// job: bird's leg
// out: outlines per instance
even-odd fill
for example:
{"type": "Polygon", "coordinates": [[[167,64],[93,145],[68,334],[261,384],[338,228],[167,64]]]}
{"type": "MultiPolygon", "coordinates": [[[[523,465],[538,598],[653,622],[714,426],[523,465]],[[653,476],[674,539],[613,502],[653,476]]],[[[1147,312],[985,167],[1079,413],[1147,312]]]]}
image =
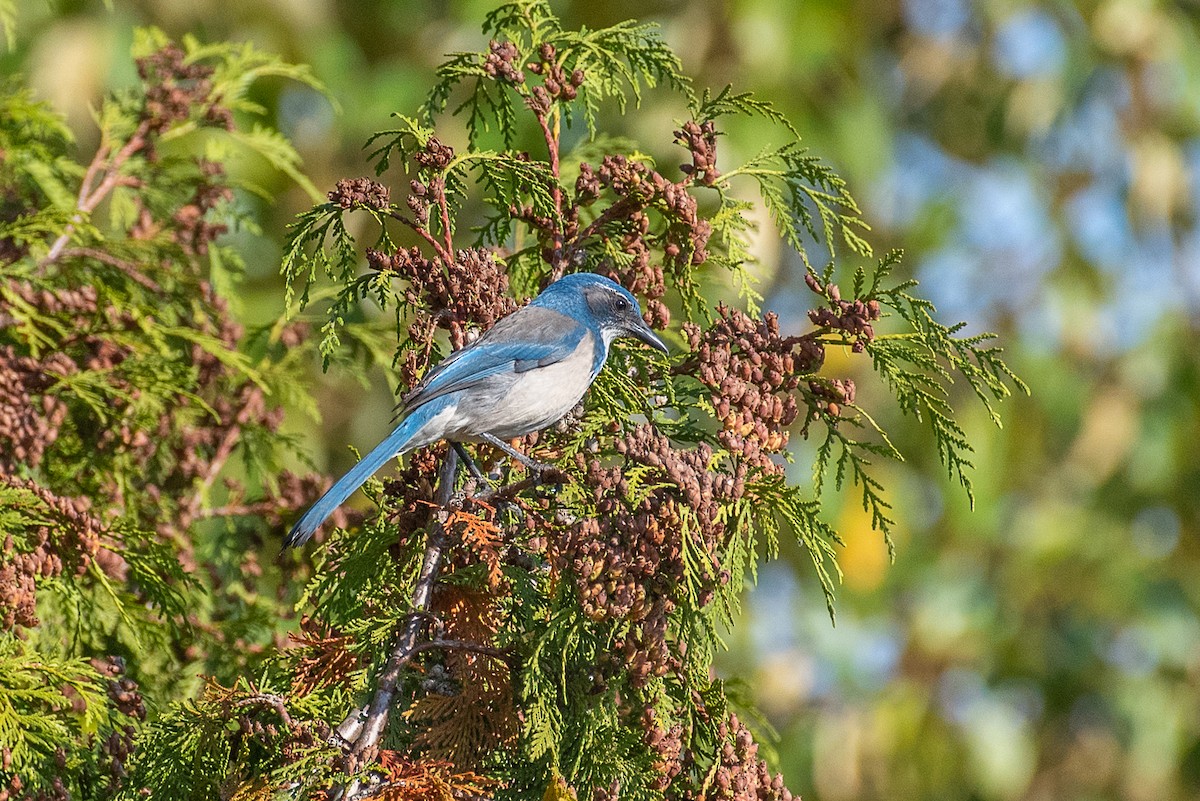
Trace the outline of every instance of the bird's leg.
{"type": "Polygon", "coordinates": [[[476,480],[483,486],[489,486],[489,483],[477,465],[462,444],[458,442],[452,442],[451,446],[476,480]]]}
{"type": "Polygon", "coordinates": [[[554,466],[537,461],[520,452],[505,442],[491,434],[484,433],[477,436],[485,442],[501,450],[512,457],[531,470],[539,474],[547,471],[554,470],[554,466]]]}

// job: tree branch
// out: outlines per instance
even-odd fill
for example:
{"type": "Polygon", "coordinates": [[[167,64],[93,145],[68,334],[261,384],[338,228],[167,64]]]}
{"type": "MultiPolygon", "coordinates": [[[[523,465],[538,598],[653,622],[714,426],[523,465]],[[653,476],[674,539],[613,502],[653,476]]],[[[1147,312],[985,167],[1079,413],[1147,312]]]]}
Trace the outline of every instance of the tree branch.
{"type": "Polygon", "coordinates": [[[262,409],[264,401],[262,389],[249,384],[245,399],[210,460],[207,468],[186,506],[181,510],[180,521],[180,528],[184,530],[201,515],[203,501],[229,458],[240,443],[243,427],[250,419],[262,409]]]}
{"type": "Polygon", "coordinates": [[[392,218],[409,227],[430,245],[441,260],[447,265],[453,264],[452,251],[447,251],[443,245],[437,241],[427,229],[413,220],[399,213],[393,211],[388,213],[392,218]]]}
{"type": "Polygon", "coordinates": [[[150,126],[149,120],[143,120],[128,141],[104,168],[104,163],[110,151],[109,146],[102,146],[97,152],[88,168],[81,185],[77,201],[76,212],[52,245],[48,253],[38,264],[40,268],[52,263],[60,257],[77,225],[121,182],[120,170],[126,161],[147,145],[150,126]],[[103,169],[104,177],[93,191],[92,184],[103,169]]]}
{"type": "Polygon", "coordinates": [[[563,275],[566,266],[563,257],[563,240],[562,221],[563,215],[562,190],[560,182],[559,134],[559,119],[556,114],[553,130],[550,125],[548,113],[534,112],[547,144],[549,164],[553,178],[551,190],[556,209],[555,226],[553,233],[552,276],[555,281],[563,275]]]}
{"type": "Polygon", "coordinates": [[[284,699],[280,696],[268,693],[261,693],[253,696],[241,699],[235,703],[235,707],[258,706],[266,707],[275,710],[289,731],[294,729],[294,723],[286,708],[284,699]]]}
{"type": "Polygon", "coordinates": [[[138,284],[155,293],[161,293],[162,289],[156,282],[141,273],[132,263],[97,248],[77,247],[62,250],[58,255],[62,258],[91,258],[119,269],[138,284]]]}
{"type": "Polygon", "coordinates": [[[476,643],[458,640],[442,639],[426,640],[413,646],[413,652],[437,649],[454,650],[476,653],[504,660],[508,657],[510,651],[476,643]]]}
{"type": "MultiPolygon", "coordinates": [[[[338,727],[338,733],[350,747],[350,753],[358,759],[373,758],[387,723],[390,710],[403,668],[421,648],[418,643],[423,621],[428,617],[433,591],[448,542],[442,515],[434,520],[429,532],[421,568],[413,590],[412,610],[404,619],[403,628],[380,677],[373,697],[367,707],[356,710],[338,727]]],[[[458,456],[451,448],[447,453],[440,472],[435,502],[441,508],[447,507],[453,495],[458,456]]],[[[348,799],[359,798],[360,786],[357,780],[334,797],[348,799]]]]}
{"type": "Polygon", "coordinates": [[[531,472],[525,478],[503,486],[494,488],[472,495],[471,499],[479,503],[487,504],[492,502],[509,500],[525,490],[548,484],[559,484],[569,477],[569,473],[556,469],[539,472],[531,472]]]}

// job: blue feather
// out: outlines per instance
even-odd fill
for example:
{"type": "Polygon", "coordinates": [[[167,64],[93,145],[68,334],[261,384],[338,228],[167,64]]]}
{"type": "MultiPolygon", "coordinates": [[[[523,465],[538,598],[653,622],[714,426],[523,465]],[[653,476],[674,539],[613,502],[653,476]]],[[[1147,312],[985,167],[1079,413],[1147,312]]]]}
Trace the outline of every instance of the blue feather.
{"type": "Polygon", "coordinates": [[[494,376],[550,365],[568,357],[589,330],[577,321],[556,311],[535,307],[531,304],[520,316],[514,315],[501,320],[477,342],[452,354],[432,369],[419,386],[401,401],[401,409],[413,409],[434,399],[484,383],[494,376]]]}
{"type": "Polygon", "coordinates": [[[444,402],[423,405],[404,418],[395,430],[336,482],[326,492],[295,524],[284,541],[284,547],[298,547],[304,544],[335,510],[390,459],[408,450],[414,436],[420,428],[445,407],[444,402]]]}

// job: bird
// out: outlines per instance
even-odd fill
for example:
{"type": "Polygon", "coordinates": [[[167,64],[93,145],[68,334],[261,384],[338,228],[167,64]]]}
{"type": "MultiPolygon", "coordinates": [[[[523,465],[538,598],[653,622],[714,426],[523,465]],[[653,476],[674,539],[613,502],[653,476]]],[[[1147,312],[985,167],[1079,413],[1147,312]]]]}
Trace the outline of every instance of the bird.
{"type": "Polygon", "coordinates": [[[462,442],[491,444],[534,470],[545,468],[505,442],[554,424],[578,404],[606,362],[611,342],[620,337],[633,337],[666,354],[667,346],[644,320],[637,299],[623,287],[605,276],[587,272],[567,274],[551,283],[530,303],[497,321],[481,337],[442,360],[399,402],[395,429],[335,483],[296,522],[285,539],[284,548],[302,546],[346,499],[389,460],[411,450],[443,440],[450,442],[460,456],[467,457],[462,442]]]}

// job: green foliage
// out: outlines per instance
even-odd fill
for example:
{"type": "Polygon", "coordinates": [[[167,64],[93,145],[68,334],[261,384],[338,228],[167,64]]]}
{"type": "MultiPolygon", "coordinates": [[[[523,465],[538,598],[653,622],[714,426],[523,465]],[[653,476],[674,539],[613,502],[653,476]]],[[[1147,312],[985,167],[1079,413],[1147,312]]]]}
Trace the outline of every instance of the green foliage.
{"type": "Polygon", "coordinates": [[[855,230],[868,228],[859,217],[860,210],[848,191],[845,181],[794,141],[777,149],[765,151],[741,167],[725,175],[726,180],[744,174],[756,179],[764,203],[788,244],[806,257],[804,238],[806,234],[814,240],[826,243],[832,258],[836,241],[841,238],[855,255],[866,257],[871,255],[870,245],[855,230]]]}
{"type": "Polygon", "coordinates": [[[298,155],[279,135],[256,124],[246,132],[233,118],[262,112],[246,95],[251,82],[270,75],[315,84],[310,74],[246,46],[174,46],[158,31],[142,31],[133,45],[142,83],[107,99],[97,111],[101,144],[89,165],[72,160],[73,141],[61,118],[10,79],[0,89],[0,529],[0,621],[0,749],[0,794],[10,798],[62,793],[81,799],[113,798],[143,733],[144,721],[197,690],[199,672],[234,677],[249,667],[248,648],[267,642],[288,607],[253,589],[261,570],[247,549],[269,525],[311,493],[312,482],[281,471],[292,440],[278,433],[281,399],[311,409],[297,388],[297,356],[308,348],[281,346],[295,331],[282,325],[256,334],[254,350],[243,348],[242,329],[212,281],[236,291],[239,255],[217,237],[245,220],[220,162],[243,150],[257,152],[281,172],[297,177],[298,155]],[[255,630],[254,618],[270,620],[267,630],[255,630]]]}
{"type": "Polygon", "coordinates": [[[0,642],[0,741],[6,744],[7,759],[27,776],[60,776],[71,791],[80,794],[111,789],[111,777],[106,776],[104,754],[99,745],[99,736],[138,723],[137,718],[113,707],[107,696],[107,680],[87,660],[50,657],[32,650],[20,640],[6,638],[0,642]],[[76,742],[85,746],[67,750],[63,745],[76,742]]]}
{"type": "MultiPolygon", "coordinates": [[[[579,104],[555,110],[568,124],[581,110],[590,135],[596,136],[597,113],[603,101],[614,101],[622,114],[631,102],[640,107],[643,91],[661,84],[690,95],[688,79],[682,74],[680,61],[658,35],[655,25],[628,21],[599,30],[569,31],[562,29],[548,2],[504,4],[485,17],[484,35],[516,45],[515,64],[519,66],[537,59],[540,49],[547,44],[555,49],[558,63],[568,75],[579,69],[590,78],[578,89],[579,104]]],[[[469,95],[453,112],[467,114],[466,126],[473,148],[483,134],[495,128],[507,149],[513,144],[517,121],[517,101],[530,96],[533,81],[523,81],[507,84],[493,80],[485,69],[488,53],[462,52],[452,54],[438,69],[438,80],[421,110],[428,126],[447,108],[451,97],[460,86],[469,84],[469,95]]]]}
{"type": "Polygon", "coordinates": [[[791,538],[810,556],[832,616],[840,535],[827,518],[828,487],[858,486],[873,525],[888,539],[894,513],[869,458],[901,455],[825,356],[831,348],[862,354],[904,411],[930,422],[942,462],[969,490],[970,445],[951,405],[950,382],[964,378],[987,407],[1020,384],[988,341],[939,324],[910,282],[890,283],[894,255],[868,270],[867,227],[843,180],[800,145],[796,128],[770,104],[732,89],[697,96],[654,27],[630,21],[600,30],[565,31],[545,2],[513,2],[486,17],[487,51],[450,55],[419,114],[368,140],[376,175],[404,180],[345,179],[292,225],[282,262],[288,313],[311,315],[296,326],[281,320],[244,336],[216,287],[231,288],[242,265],[218,235],[242,219],[220,163],[252,151],[316,196],[285,139],[257,123],[234,124],[262,111],[247,89],[259,77],[286,78],[319,87],[312,75],[246,47],[171,45],[156,31],[138,37],[140,85],[100,108],[102,147],[86,169],[62,157],[66,131],[24,95],[5,101],[24,121],[0,129],[25,157],[2,161],[16,213],[0,215],[0,391],[28,425],[9,434],[20,456],[0,465],[6,564],[25,582],[6,608],[13,660],[23,659],[0,730],[19,739],[11,775],[41,778],[61,747],[81,785],[90,771],[113,775],[83,797],[323,797],[336,784],[350,797],[454,797],[717,798],[785,799],[711,664],[759,561],[791,538]],[[367,520],[341,516],[338,528],[288,580],[258,563],[263,542],[315,494],[315,483],[280,471],[293,442],[279,432],[279,404],[313,410],[297,373],[304,358],[320,353],[326,369],[398,368],[400,397],[450,348],[460,347],[552,280],[580,268],[606,273],[638,293],[656,327],[681,322],[668,359],[622,342],[578,410],[520,445],[567,476],[555,487],[480,447],[474,457],[500,476],[497,488],[463,477],[433,498],[445,446],[417,451],[395,481],[369,482],[367,520]],[[819,274],[809,265],[813,330],[785,337],[752,282],[752,211],[760,205],[806,266],[814,246],[834,260],[819,274]],[[632,113],[652,91],[692,113],[672,134],[692,162],[669,175],[631,141],[596,135],[602,107],[632,113]],[[722,170],[717,124],[749,115],[780,139],[746,164],[722,170]],[[821,434],[810,486],[794,481],[792,440],[821,434]],[[700,286],[734,280],[747,310],[708,307],[700,286]],[[68,715],[36,663],[54,668],[85,701],[68,715]],[[304,613],[292,648],[271,647],[292,607],[304,613]],[[468,147],[456,151],[438,131],[459,123],[468,147]],[[48,722],[22,739],[20,720],[42,710],[48,722]],[[588,135],[568,150],[562,130],[581,120],[588,135]],[[124,658],[85,670],[69,661],[92,655],[124,658]],[[523,131],[535,132],[535,153],[513,149],[523,131]],[[848,276],[853,296],[842,299],[837,277],[848,276]],[[381,739],[369,732],[392,709],[381,739]]]}
{"type": "MultiPolygon", "coordinates": [[[[881,336],[866,346],[876,372],[887,382],[902,411],[928,421],[935,439],[939,457],[951,475],[962,485],[973,505],[974,499],[969,473],[971,446],[964,431],[956,421],[949,400],[949,386],[958,375],[966,381],[985,408],[993,423],[999,427],[1002,421],[993,403],[1010,395],[1009,383],[1028,394],[1029,389],[1001,358],[1001,349],[990,343],[996,335],[985,333],[962,337],[956,336],[967,324],[943,325],[934,318],[934,304],[909,292],[917,283],[910,280],[885,289],[883,283],[899,260],[899,253],[891,253],[882,260],[866,286],[866,276],[860,271],[854,277],[855,295],[878,300],[895,311],[907,325],[909,331],[881,336]]],[[[895,455],[889,443],[882,455],[895,455]]]]}
{"type": "MultiPolygon", "coordinates": [[[[294,225],[282,272],[303,307],[319,293],[337,293],[322,318],[327,358],[339,352],[340,333],[368,298],[397,324],[402,391],[432,362],[439,326],[458,342],[499,315],[507,298],[469,268],[451,243],[468,198],[489,211],[477,245],[494,247],[519,298],[565,271],[584,267],[608,273],[648,297],[650,315],[664,320],[663,295],[679,296],[686,343],[666,364],[637,347],[618,347],[571,423],[527,440],[576,477],[549,496],[517,497],[519,513],[488,507],[471,511],[474,534],[450,541],[454,556],[441,581],[455,604],[439,613],[449,629],[474,615],[493,622],[472,629],[473,640],[514,654],[508,669],[493,675],[432,643],[426,669],[448,674],[458,691],[409,677],[402,693],[413,713],[393,728],[389,748],[484,771],[499,782],[498,796],[515,798],[551,792],[561,780],[585,797],[619,785],[622,797],[647,799],[707,793],[731,740],[724,686],[711,678],[711,661],[760,555],[777,553],[781,537],[794,537],[811,557],[832,615],[839,536],[823,513],[829,487],[858,486],[872,524],[889,542],[894,514],[870,458],[902,458],[888,436],[854,400],[853,384],[821,370],[826,349],[843,347],[866,354],[902,409],[930,422],[942,460],[967,488],[970,446],[950,406],[950,384],[962,376],[989,405],[1020,384],[985,336],[957,337],[960,327],[941,326],[910,283],[888,280],[898,257],[892,253],[871,270],[834,263],[809,281],[819,310],[812,333],[786,339],[760,313],[748,266],[753,259],[745,187],[755,188],[784,239],[805,258],[813,242],[837,259],[841,244],[857,262],[871,255],[859,209],[841,178],[802,147],[791,124],[768,103],[730,89],[695,100],[672,55],[641,25],[565,33],[541,3],[516,3],[493,12],[485,26],[489,51],[454,54],[442,68],[420,122],[409,118],[371,140],[377,176],[402,167],[413,180],[413,193],[398,203],[376,182],[344,183],[294,225]],[[677,181],[665,176],[629,142],[592,139],[561,153],[558,125],[581,113],[591,126],[601,100],[640,102],[642,84],[671,86],[694,114],[674,135],[694,160],[677,181]],[[737,406],[743,391],[755,398],[796,402],[804,430],[825,429],[814,456],[815,487],[796,486],[782,467],[788,435],[757,406],[737,406]],[[717,122],[731,115],[756,117],[775,128],[785,141],[736,168],[716,171],[717,122]],[[700,277],[729,274],[738,282],[751,314],[706,309],[698,291],[700,277]],[[510,147],[524,114],[533,116],[546,146],[540,157],[485,148],[485,131],[510,147]],[[470,147],[452,152],[434,132],[460,85],[469,91],[459,106],[470,147]],[[738,377],[732,403],[717,373],[742,359],[764,364],[791,364],[791,376],[738,377]],[[520,718],[519,735],[484,737],[469,719],[472,703],[486,710],[493,732],[520,718]],[[478,530],[500,535],[520,560],[499,565],[478,530]],[[448,705],[460,712],[429,723],[420,711],[448,705]],[[574,96],[560,80],[586,60],[574,96]],[[373,226],[363,235],[344,220],[364,213],[373,226]],[[848,274],[854,300],[843,300],[834,279],[848,274]],[[358,239],[377,249],[362,272],[358,239]]],[[[423,494],[398,488],[434,471],[427,453],[381,496],[379,523],[332,539],[307,599],[331,630],[373,641],[360,658],[382,665],[380,626],[400,627],[432,521],[414,513],[423,494]],[[403,544],[395,573],[373,570],[397,536],[403,544]]]]}

